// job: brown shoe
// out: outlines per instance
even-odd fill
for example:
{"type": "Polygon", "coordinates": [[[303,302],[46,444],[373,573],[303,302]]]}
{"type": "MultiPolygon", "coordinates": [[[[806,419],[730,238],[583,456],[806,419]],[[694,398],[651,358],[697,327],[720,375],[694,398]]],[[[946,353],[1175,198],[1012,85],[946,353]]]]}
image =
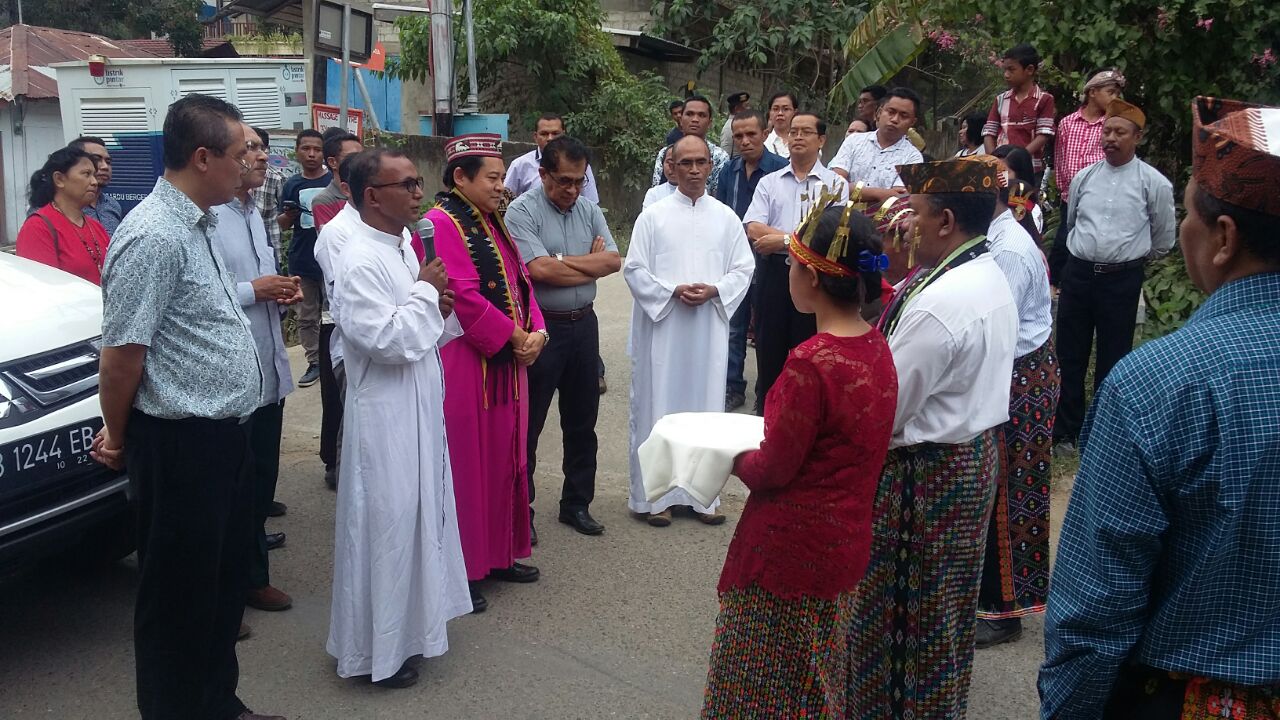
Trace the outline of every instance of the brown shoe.
{"type": "Polygon", "coordinates": [[[264,587],[249,591],[246,601],[247,606],[266,611],[281,611],[289,609],[292,603],[291,596],[270,585],[264,587]]]}
{"type": "Polygon", "coordinates": [[[666,527],[670,525],[672,520],[671,510],[669,508],[658,513],[649,513],[647,520],[648,524],[654,527],[666,527]]]}
{"type": "Polygon", "coordinates": [[[245,709],[237,718],[237,720],[287,720],[284,716],[266,715],[257,714],[245,709]]]}
{"type": "Polygon", "coordinates": [[[237,637],[237,642],[243,640],[247,638],[251,635],[251,628],[246,623],[242,622],[239,629],[237,637]]]}
{"type": "Polygon", "coordinates": [[[705,513],[701,513],[696,511],[692,511],[693,515],[702,523],[708,525],[718,525],[722,524],[728,520],[726,516],[717,512],[705,513]]]}

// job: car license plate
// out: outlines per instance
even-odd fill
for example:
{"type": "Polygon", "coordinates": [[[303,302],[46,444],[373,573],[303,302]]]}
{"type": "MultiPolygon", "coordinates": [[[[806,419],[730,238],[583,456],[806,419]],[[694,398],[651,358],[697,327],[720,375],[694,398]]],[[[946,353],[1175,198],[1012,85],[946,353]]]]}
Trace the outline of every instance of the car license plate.
{"type": "Polygon", "coordinates": [[[93,439],[103,424],[102,418],[95,418],[79,423],[70,425],[0,446],[0,495],[6,495],[34,484],[64,476],[68,476],[96,466],[96,462],[89,455],[93,439]]]}

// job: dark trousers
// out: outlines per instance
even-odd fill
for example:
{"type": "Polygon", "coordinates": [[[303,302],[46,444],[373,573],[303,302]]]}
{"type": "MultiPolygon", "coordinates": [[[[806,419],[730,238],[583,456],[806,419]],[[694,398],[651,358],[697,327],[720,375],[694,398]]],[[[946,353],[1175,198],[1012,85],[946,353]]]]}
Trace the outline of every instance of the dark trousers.
{"type": "Polygon", "coordinates": [[[1096,352],[1094,382],[1095,392],[1115,364],[1132,349],[1138,303],[1145,274],[1144,268],[1140,266],[1109,273],[1096,273],[1092,264],[1071,256],[1066,263],[1061,280],[1058,310],[1056,343],[1062,378],[1061,395],[1054,426],[1055,440],[1077,441],[1086,412],[1085,380],[1096,333],[1096,352]]]}
{"type": "Polygon", "coordinates": [[[238,671],[236,640],[244,609],[253,536],[251,463],[247,424],[199,419],[164,420],[133,411],[127,428],[125,448],[129,474],[138,495],[138,548],[140,571],[134,630],[138,704],[143,720],[231,720],[246,709],[237,696],[238,671]]]}
{"type": "Polygon", "coordinates": [[[1068,204],[1061,200],[1058,205],[1059,211],[1059,222],[1048,259],[1048,267],[1051,284],[1055,287],[1060,287],[1062,275],[1069,256],[1067,245],[1068,234],[1066,221],[1068,210],[1068,204]]]}
{"type": "Polygon", "coordinates": [[[335,326],[331,324],[321,325],[319,345],[320,371],[319,381],[320,385],[322,410],[320,441],[320,458],[327,469],[336,468],[339,459],[341,436],[340,432],[344,408],[341,380],[335,375],[330,348],[331,337],[335,326]]]}
{"type": "Polygon", "coordinates": [[[789,290],[789,268],[786,264],[784,255],[773,254],[762,259],[758,269],[756,348],[757,365],[756,414],[763,414],[766,398],[769,390],[780,374],[790,350],[816,333],[815,315],[801,313],[794,307],[789,290]]]}
{"type": "Polygon", "coordinates": [[[274,497],[278,479],[284,400],[277,403],[271,403],[263,406],[253,413],[248,423],[250,448],[252,455],[252,482],[255,546],[251,555],[249,570],[249,589],[260,589],[270,584],[268,552],[266,541],[265,523],[274,497]]]}
{"type": "Polygon", "coordinates": [[[599,334],[598,321],[594,311],[588,311],[578,320],[545,319],[550,339],[537,360],[528,370],[530,401],[530,414],[528,444],[528,484],[531,518],[535,491],[534,482],[538,441],[545,424],[554,394],[559,393],[559,411],[563,442],[563,483],[560,504],[561,511],[587,508],[594,499],[598,442],[595,430],[599,407],[599,334]]]}
{"type": "Polygon", "coordinates": [[[747,295],[737,309],[730,321],[730,330],[726,386],[727,392],[745,395],[747,384],[745,378],[745,369],[747,345],[747,335],[752,313],[755,291],[755,285],[748,287],[747,295]]]}

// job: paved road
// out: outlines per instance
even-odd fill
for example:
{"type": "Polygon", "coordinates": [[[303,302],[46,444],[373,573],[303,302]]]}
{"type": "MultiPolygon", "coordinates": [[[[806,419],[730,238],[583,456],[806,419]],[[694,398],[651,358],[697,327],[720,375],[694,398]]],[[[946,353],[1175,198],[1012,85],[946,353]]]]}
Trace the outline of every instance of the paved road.
{"type": "MultiPolygon", "coordinates": [[[[410,690],[385,690],[338,677],[324,647],[329,617],[334,497],[322,484],[322,468],[315,454],[319,430],[319,386],[299,391],[288,400],[279,498],[290,506],[287,516],[269,521],[271,530],[288,532],[287,546],[272,553],[274,583],[294,596],[294,609],[283,613],[246,612],[253,636],[240,644],[241,696],[254,710],[285,714],[292,720],[350,718],[583,718],[690,718],[698,716],[717,606],[714,585],[745,496],[742,486],[732,480],[723,505],[732,522],[713,528],[682,518],[666,529],[654,529],[627,517],[627,361],[624,351],[631,301],[619,276],[605,280],[598,304],[610,387],[601,407],[598,494],[592,513],[609,528],[603,536],[588,539],[553,521],[559,483],[550,471],[559,467],[558,430],[548,430],[538,504],[541,542],[532,561],[542,569],[542,581],[530,586],[491,585],[489,612],[456,620],[449,627],[450,652],[422,664],[423,681],[410,690]]],[[[132,558],[95,573],[52,567],[0,587],[0,719],[89,718],[99,720],[135,717],[131,624],[136,565],[132,558]]],[[[1034,676],[1042,654],[1040,619],[1031,619],[1022,642],[978,654],[968,716],[977,720],[1025,720],[1036,716],[1034,676]]],[[[296,374],[302,362],[297,348],[291,354],[296,374]]]]}

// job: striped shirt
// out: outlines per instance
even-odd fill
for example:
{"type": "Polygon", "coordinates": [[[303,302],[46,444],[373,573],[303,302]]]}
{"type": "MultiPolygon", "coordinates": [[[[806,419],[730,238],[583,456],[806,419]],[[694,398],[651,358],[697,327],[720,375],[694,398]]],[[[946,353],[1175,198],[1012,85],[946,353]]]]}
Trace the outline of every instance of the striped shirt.
{"type": "Polygon", "coordinates": [[[1101,143],[1101,135],[1105,116],[1099,116],[1093,123],[1085,119],[1079,109],[1066,116],[1059,122],[1055,143],[1054,159],[1055,163],[1054,173],[1057,186],[1064,202],[1068,199],[1070,183],[1081,170],[1106,158],[1101,143]]]}
{"type": "Polygon", "coordinates": [[[1219,288],[1178,332],[1136,348],[1110,371],[1096,397],[1082,437],[1083,457],[1065,519],[1051,585],[1046,622],[1046,659],[1038,677],[1043,719],[1099,719],[1121,665],[1127,662],[1245,685],[1280,685],[1280,455],[1280,291],[1280,272],[1243,277],[1219,288]]]}
{"type": "MultiPolygon", "coordinates": [[[[983,136],[995,136],[997,146],[1009,144],[1025,148],[1038,134],[1052,136],[1054,132],[1054,120],[1055,108],[1053,95],[1041,90],[1037,84],[1021,102],[1015,98],[1013,89],[997,95],[982,132],[983,136]]],[[[1043,149],[1032,154],[1034,171],[1039,174],[1043,169],[1043,149]]]]}
{"type": "Polygon", "coordinates": [[[1052,329],[1052,305],[1046,260],[1043,253],[1032,238],[1013,216],[1010,210],[1006,211],[991,222],[987,236],[989,252],[1005,276],[1018,311],[1019,322],[1015,358],[1020,358],[1037,349],[1048,340],[1052,329]]]}

